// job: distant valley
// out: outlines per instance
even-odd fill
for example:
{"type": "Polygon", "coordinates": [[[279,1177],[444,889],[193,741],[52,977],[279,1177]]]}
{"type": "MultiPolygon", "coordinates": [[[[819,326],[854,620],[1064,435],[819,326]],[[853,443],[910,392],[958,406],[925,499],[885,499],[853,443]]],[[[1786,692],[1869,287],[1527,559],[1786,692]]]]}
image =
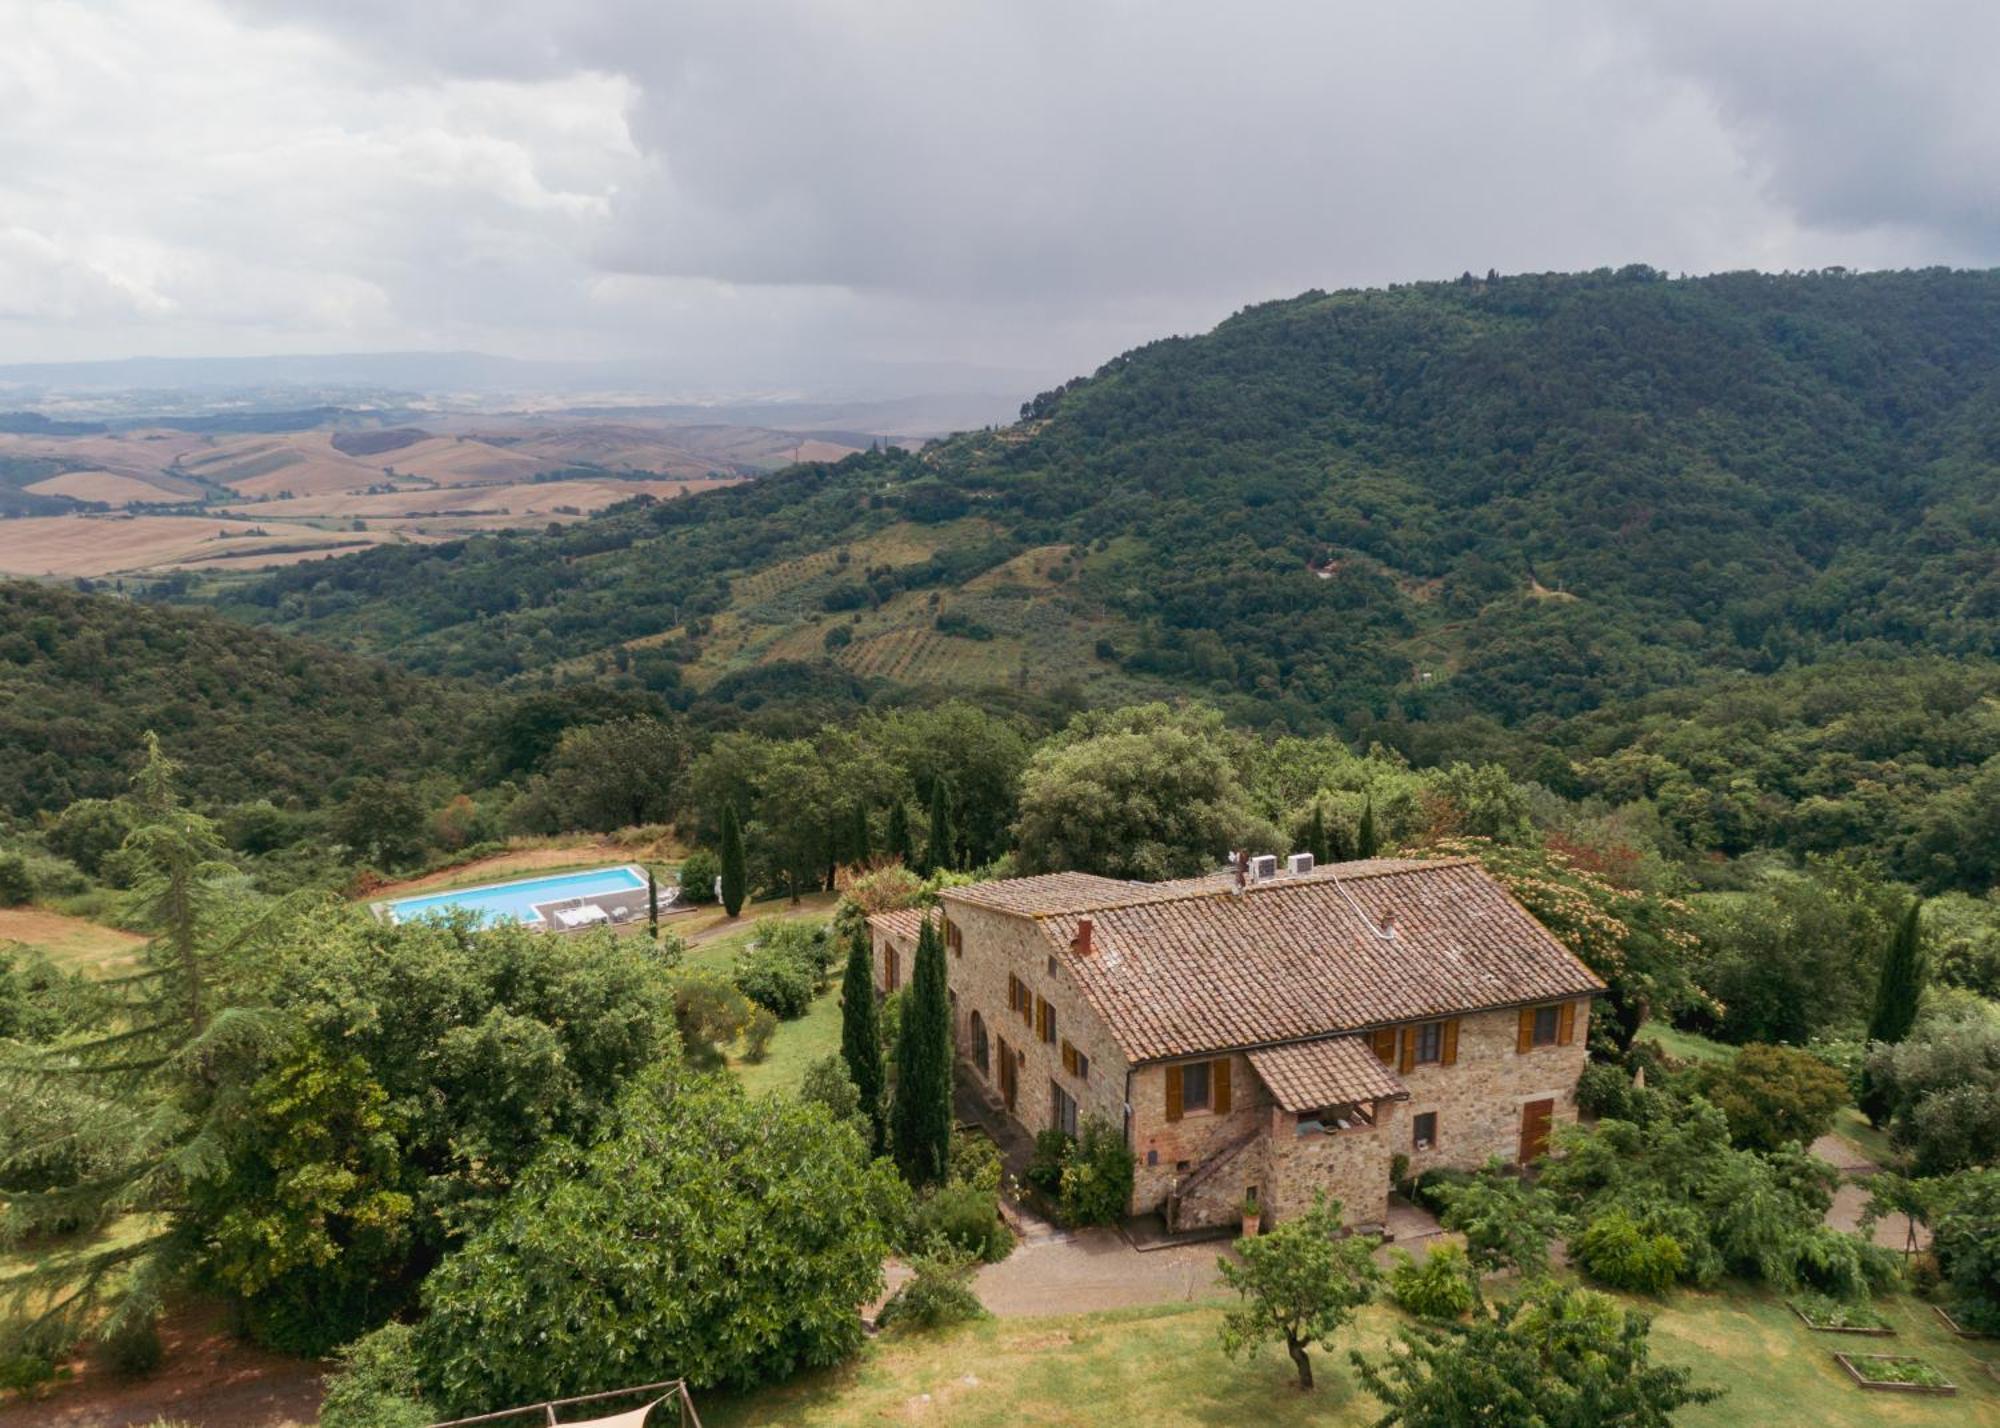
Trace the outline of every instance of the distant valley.
{"type": "Polygon", "coordinates": [[[295,414],[271,414],[272,430],[255,430],[256,415],[220,422],[182,420],[155,425],[43,420],[19,413],[0,428],[0,574],[34,577],[109,577],[261,569],[389,544],[429,542],[480,531],[576,521],[633,497],[667,500],[728,485],[798,461],[836,460],[876,441],[871,433],[835,429],[785,430],[726,422],[699,423],[603,414],[479,418],[446,413],[424,423],[383,425],[376,416],[333,409],[302,430],[295,414]]]}

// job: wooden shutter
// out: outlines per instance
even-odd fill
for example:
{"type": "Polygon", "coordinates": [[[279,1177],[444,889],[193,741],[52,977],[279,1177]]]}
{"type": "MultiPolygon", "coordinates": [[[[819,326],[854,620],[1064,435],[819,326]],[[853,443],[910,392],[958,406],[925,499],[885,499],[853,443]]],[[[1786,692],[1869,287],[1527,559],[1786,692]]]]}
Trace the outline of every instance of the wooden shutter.
{"type": "Polygon", "coordinates": [[[1397,1055],[1397,1033],[1394,1027],[1386,1027],[1375,1030],[1371,1036],[1373,1052],[1384,1065],[1394,1065],[1397,1055]]]}
{"type": "Polygon", "coordinates": [[[1459,1020],[1454,1018],[1444,1021],[1441,1042],[1441,1064],[1445,1066],[1455,1065],[1459,1035],[1459,1020]]]}
{"type": "Polygon", "coordinates": [[[1517,1034],[1517,1054],[1525,1054],[1532,1050],[1534,1041],[1535,1008],[1525,1007],[1519,1011],[1517,1034]]]}
{"type": "Polygon", "coordinates": [[[1077,1055],[1075,1047],[1065,1039],[1061,1045],[1062,1062],[1064,1069],[1072,1075],[1076,1074],[1077,1068],[1077,1055]]]}
{"type": "Polygon", "coordinates": [[[1229,1058],[1221,1058],[1211,1062],[1211,1101],[1213,1112],[1219,1115],[1228,1113],[1231,1105],[1230,1062],[1229,1058]]]}
{"type": "Polygon", "coordinates": [[[1559,1045],[1568,1045],[1573,1042],[1575,1030],[1575,1016],[1576,1006],[1574,1002],[1565,1002],[1560,1006],[1559,1013],[1557,1041],[1559,1045]]]}
{"type": "Polygon", "coordinates": [[[1399,1072],[1406,1074],[1413,1070],[1415,1064],[1417,1029],[1415,1025],[1401,1027],[1401,1050],[1399,1062],[1399,1072]]]}
{"type": "Polygon", "coordinates": [[[1177,1121],[1183,1117],[1183,1097],[1182,1070],[1178,1065],[1165,1067],[1166,1117],[1168,1121],[1177,1121]]]}

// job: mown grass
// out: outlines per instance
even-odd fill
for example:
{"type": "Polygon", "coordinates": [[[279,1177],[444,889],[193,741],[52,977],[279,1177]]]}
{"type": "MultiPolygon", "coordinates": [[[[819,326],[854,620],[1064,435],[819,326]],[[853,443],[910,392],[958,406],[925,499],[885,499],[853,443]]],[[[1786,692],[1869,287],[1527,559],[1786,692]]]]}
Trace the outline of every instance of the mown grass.
{"type": "Polygon", "coordinates": [[[1725,1061],[1733,1059],[1737,1051],[1735,1047],[1697,1034],[1680,1030],[1664,1023],[1648,1023],[1636,1038],[1641,1041],[1652,1041],[1669,1055],[1679,1060],[1692,1062],[1725,1061]]]}
{"type": "MultiPolygon", "coordinates": [[[[1384,1305],[1371,1306],[1339,1339],[1336,1352],[1315,1354],[1316,1392],[1301,1394],[1283,1352],[1274,1347],[1234,1364],[1217,1347],[1222,1304],[1214,1301],[1064,1317],[990,1320],[932,1336],[885,1335],[852,1363],[751,1395],[697,1394],[704,1423],[714,1428],[777,1422],[833,1428],[895,1422],[965,1425],[1056,1425],[1169,1428],[1173,1425],[1306,1424],[1356,1428],[1376,1422],[1382,1407],[1362,1390],[1347,1360],[1350,1348],[1377,1355],[1387,1352],[1402,1318],[1384,1305]]],[[[1982,1353],[1944,1333],[1924,1305],[1906,1296],[1881,1305],[1901,1337],[1877,1342],[1925,1359],[1961,1387],[1953,1400],[1868,1393],[1854,1386],[1831,1356],[1857,1340],[1811,1332],[1774,1295],[1746,1288],[1640,1305],[1654,1316],[1655,1359],[1694,1370],[1698,1381],[1727,1390],[1722,1400],[1677,1414],[1680,1428],[1742,1428],[1746,1425],[2000,1425],[2000,1386],[1985,1372],[1982,1353]]]]}

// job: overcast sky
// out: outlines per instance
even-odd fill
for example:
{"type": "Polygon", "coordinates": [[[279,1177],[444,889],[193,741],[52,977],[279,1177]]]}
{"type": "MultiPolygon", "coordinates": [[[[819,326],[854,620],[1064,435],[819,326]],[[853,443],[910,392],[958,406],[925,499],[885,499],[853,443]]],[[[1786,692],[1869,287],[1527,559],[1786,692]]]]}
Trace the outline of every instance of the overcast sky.
{"type": "Polygon", "coordinates": [[[1304,290],[1454,275],[1648,262],[1670,270],[1993,263],[2000,257],[2000,7],[1984,0],[1889,5],[1838,0],[1407,0],[64,0],[0,1],[0,360],[468,348],[531,358],[642,357],[724,387],[906,363],[913,391],[968,364],[1059,379],[1151,336],[1204,329],[1245,303],[1304,290]]]}

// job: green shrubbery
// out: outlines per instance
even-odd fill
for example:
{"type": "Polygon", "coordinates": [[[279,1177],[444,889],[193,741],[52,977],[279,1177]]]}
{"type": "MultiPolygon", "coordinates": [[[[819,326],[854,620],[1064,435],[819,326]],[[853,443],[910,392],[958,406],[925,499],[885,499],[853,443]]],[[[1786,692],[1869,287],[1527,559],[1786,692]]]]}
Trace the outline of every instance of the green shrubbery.
{"type": "Polygon", "coordinates": [[[1420,1261],[1404,1251],[1396,1251],[1396,1262],[1389,1273],[1390,1293],[1400,1306],[1421,1318],[1444,1321],[1460,1319],[1480,1302],[1476,1273],[1462,1248],[1447,1241],[1434,1245],[1420,1261]]]}
{"type": "Polygon", "coordinates": [[[1577,1263],[1598,1280],[1613,1287],[1641,1293],[1659,1294],[1674,1284],[1687,1269],[1687,1255],[1680,1242],[1670,1234],[1656,1232],[1622,1208],[1612,1207],[1592,1218],[1571,1242],[1570,1249],[1577,1263]]]}
{"type": "Polygon", "coordinates": [[[878,1326],[931,1330],[983,1317],[986,1312],[969,1284],[980,1257],[936,1243],[928,1251],[911,1256],[913,1275],[884,1305],[877,1317],[878,1326]]]}
{"type": "Polygon", "coordinates": [[[828,934],[824,924],[799,922],[768,922],[759,928],[755,942],[738,958],[734,974],[736,986],[748,999],[786,1021],[804,1015],[825,984],[841,948],[828,934]]]}
{"type": "Polygon", "coordinates": [[[679,869],[678,878],[681,902],[699,905],[713,904],[716,900],[715,883],[721,872],[720,859],[707,848],[697,848],[689,853],[679,869]]]}

